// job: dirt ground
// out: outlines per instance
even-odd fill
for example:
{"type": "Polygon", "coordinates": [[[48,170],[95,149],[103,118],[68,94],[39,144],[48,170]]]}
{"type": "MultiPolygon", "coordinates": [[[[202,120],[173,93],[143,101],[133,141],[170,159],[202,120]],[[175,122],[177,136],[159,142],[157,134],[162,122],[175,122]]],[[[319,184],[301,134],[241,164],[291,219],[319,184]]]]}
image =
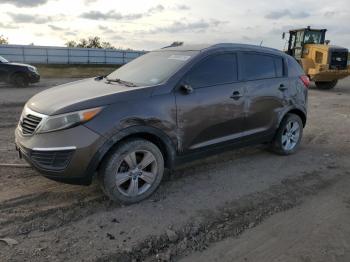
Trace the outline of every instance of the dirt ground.
{"type": "MultiPolygon", "coordinates": [[[[332,91],[309,90],[309,116],[300,150],[294,155],[285,157],[274,155],[261,146],[228,152],[195,162],[181,167],[166,176],[158,191],[149,200],[130,206],[124,206],[107,201],[96,183],[88,187],[65,185],[44,178],[30,168],[0,167],[0,237],[15,240],[7,244],[0,240],[0,261],[260,261],[306,262],[321,261],[350,261],[350,199],[349,195],[350,177],[350,79],[345,79],[332,91]]],[[[17,157],[13,144],[14,137],[13,132],[24,102],[33,94],[51,85],[71,80],[44,80],[40,86],[23,89],[11,89],[5,86],[0,86],[0,163],[22,163],[17,157]]]]}

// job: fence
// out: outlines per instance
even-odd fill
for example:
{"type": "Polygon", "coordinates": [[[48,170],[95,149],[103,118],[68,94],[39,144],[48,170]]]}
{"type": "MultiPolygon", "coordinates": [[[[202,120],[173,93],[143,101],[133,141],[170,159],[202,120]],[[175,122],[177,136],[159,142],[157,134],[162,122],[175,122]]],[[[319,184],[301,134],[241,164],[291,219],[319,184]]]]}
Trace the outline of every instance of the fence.
{"type": "Polygon", "coordinates": [[[48,46],[15,45],[0,45],[0,56],[12,62],[16,62],[40,64],[114,64],[119,65],[124,64],[145,53],[144,51],[129,51],[109,49],[83,48],[52,47],[48,46]]]}

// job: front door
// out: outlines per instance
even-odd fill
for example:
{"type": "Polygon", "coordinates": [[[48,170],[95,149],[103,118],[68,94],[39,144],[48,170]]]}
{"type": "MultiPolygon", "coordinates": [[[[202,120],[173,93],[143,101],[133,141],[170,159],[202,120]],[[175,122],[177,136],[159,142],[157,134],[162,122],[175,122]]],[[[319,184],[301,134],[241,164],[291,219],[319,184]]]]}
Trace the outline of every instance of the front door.
{"type": "Polygon", "coordinates": [[[181,143],[180,148],[184,151],[199,149],[216,144],[232,141],[242,136],[244,129],[244,107],[245,93],[244,89],[238,81],[237,66],[237,57],[235,53],[216,53],[208,56],[196,64],[186,75],[176,90],[177,118],[178,129],[181,143]],[[185,85],[194,91],[189,92],[180,87],[185,85]]]}

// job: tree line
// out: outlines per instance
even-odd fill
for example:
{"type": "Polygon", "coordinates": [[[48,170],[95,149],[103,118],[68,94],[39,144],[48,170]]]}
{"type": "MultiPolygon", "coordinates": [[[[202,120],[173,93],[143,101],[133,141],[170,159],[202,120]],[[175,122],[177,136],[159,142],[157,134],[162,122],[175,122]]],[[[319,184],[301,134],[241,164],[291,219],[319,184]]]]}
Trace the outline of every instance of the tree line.
{"type": "MultiPolygon", "coordinates": [[[[66,47],[75,48],[90,48],[111,49],[116,49],[116,47],[111,44],[112,43],[106,41],[102,41],[100,37],[96,36],[91,36],[87,38],[83,38],[77,41],[75,40],[71,40],[66,42],[65,45],[66,47]]],[[[0,35],[0,44],[9,44],[8,38],[2,35],[0,35]]],[[[180,41],[176,41],[165,47],[171,47],[180,46],[184,44],[184,43],[180,41]]],[[[123,50],[125,50],[129,51],[133,49],[128,48],[123,50]]],[[[35,45],[32,42],[31,45],[35,45]]],[[[119,49],[123,49],[124,48],[117,48],[119,49]]]]}

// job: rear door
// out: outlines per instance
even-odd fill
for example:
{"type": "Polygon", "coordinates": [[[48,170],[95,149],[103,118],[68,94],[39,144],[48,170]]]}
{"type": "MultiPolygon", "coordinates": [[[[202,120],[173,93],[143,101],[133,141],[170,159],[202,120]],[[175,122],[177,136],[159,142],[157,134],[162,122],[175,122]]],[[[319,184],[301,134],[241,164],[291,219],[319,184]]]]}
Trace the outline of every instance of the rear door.
{"type": "Polygon", "coordinates": [[[246,92],[246,108],[245,106],[247,135],[252,135],[259,134],[263,135],[274,132],[278,121],[279,112],[281,112],[288,103],[287,103],[289,88],[289,83],[284,64],[284,59],[280,56],[254,52],[242,52],[239,56],[240,66],[241,71],[240,77],[244,80],[246,92]]]}
{"type": "Polygon", "coordinates": [[[244,127],[244,89],[238,81],[237,62],[237,55],[234,53],[225,53],[212,54],[198,62],[187,73],[176,91],[177,118],[182,150],[184,151],[198,149],[236,139],[243,135],[244,127]],[[185,84],[193,89],[192,93],[183,92],[180,87],[185,84]]]}

